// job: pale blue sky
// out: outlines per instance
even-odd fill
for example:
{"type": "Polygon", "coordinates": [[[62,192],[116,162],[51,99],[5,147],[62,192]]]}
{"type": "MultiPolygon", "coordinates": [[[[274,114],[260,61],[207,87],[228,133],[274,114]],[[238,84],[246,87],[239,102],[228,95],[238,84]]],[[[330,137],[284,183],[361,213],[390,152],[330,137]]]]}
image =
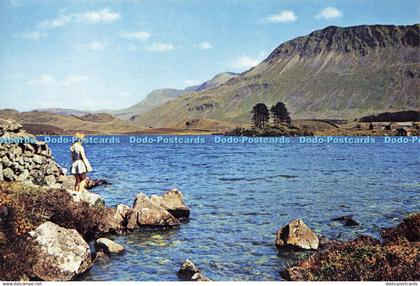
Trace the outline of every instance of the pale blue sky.
{"type": "Polygon", "coordinates": [[[258,63],[280,44],[293,38],[330,25],[345,26],[365,24],[412,24],[420,22],[420,0],[374,0],[370,1],[354,0],[328,1],[302,0],[150,0],[0,0],[0,108],[13,108],[23,111],[39,108],[53,107],[83,109],[123,108],[138,102],[153,89],[169,87],[182,88],[204,81],[223,71],[241,72],[258,63]]]}

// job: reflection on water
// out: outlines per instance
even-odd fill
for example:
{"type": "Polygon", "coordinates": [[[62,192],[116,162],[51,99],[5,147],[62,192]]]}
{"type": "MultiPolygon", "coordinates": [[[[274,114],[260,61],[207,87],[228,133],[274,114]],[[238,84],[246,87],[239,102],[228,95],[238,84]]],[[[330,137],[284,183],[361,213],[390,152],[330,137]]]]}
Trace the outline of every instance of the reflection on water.
{"type": "MultiPolygon", "coordinates": [[[[214,144],[211,136],[207,136],[205,144],[168,145],[162,144],[147,145],[129,144],[126,137],[122,137],[123,144],[87,144],[85,148],[94,169],[93,177],[106,179],[112,182],[112,186],[104,186],[94,190],[105,198],[108,205],[114,206],[119,203],[131,205],[136,193],[143,192],[149,195],[163,193],[166,189],[177,187],[183,192],[187,203],[192,209],[190,222],[181,225],[179,229],[160,231],[138,231],[129,235],[112,237],[126,247],[126,253],[107,262],[95,265],[84,280],[177,280],[176,273],[184,259],[192,259],[205,275],[214,280],[278,280],[281,267],[297,256],[277,255],[274,245],[275,231],[282,225],[298,217],[303,219],[313,230],[330,238],[349,239],[358,234],[378,235],[380,228],[396,224],[407,213],[418,210],[418,199],[420,191],[420,178],[418,146],[397,144],[389,145],[379,143],[367,145],[301,145],[293,138],[291,144],[214,144]],[[341,223],[331,222],[330,218],[352,213],[362,225],[352,228],[345,228],[341,223]]],[[[69,146],[61,144],[50,144],[57,161],[64,166],[69,166],[69,146]]]]}

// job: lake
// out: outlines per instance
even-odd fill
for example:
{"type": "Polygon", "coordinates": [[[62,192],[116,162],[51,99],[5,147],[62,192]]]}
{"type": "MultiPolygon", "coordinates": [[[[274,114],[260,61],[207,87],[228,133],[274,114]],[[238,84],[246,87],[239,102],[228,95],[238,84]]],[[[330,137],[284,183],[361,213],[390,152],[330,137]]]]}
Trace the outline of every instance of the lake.
{"type": "MultiPolygon", "coordinates": [[[[214,280],[280,280],[279,270],[297,255],[278,255],[274,246],[275,232],[281,226],[296,218],[302,218],[307,225],[317,233],[333,239],[350,239],[360,234],[378,235],[381,228],[398,224],[406,214],[419,210],[420,184],[420,144],[385,144],[383,138],[369,138],[376,143],[365,144],[333,143],[299,144],[299,138],[286,138],[291,143],[215,143],[223,137],[213,136],[136,136],[137,141],[147,139],[144,143],[130,143],[130,136],[119,136],[116,143],[93,143],[85,144],[86,153],[94,169],[91,177],[109,180],[113,184],[92,190],[105,198],[107,205],[114,206],[122,202],[131,206],[137,193],[160,194],[171,188],[178,188],[184,195],[186,203],[191,209],[191,219],[189,223],[183,223],[179,229],[156,231],[139,231],[123,236],[112,236],[114,240],[126,248],[125,255],[113,257],[109,262],[96,264],[82,280],[134,280],[138,281],[177,280],[176,273],[185,259],[190,259],[201,269],[203,274],[214,280]],[[346,228],[339,222],[330,222],[331,218],[352,213],[361,226],[346,228]],[[157,142],[158,138],[171,139],[178,142],[157,142]],[[179,141],[193,141],[186,144],[179,141]]],[[[57,162],[67,169],[70,164],[69,144],[48,143],[57,162]]],[[[93,137],[109,141],[112,137],[93,137]]]]}

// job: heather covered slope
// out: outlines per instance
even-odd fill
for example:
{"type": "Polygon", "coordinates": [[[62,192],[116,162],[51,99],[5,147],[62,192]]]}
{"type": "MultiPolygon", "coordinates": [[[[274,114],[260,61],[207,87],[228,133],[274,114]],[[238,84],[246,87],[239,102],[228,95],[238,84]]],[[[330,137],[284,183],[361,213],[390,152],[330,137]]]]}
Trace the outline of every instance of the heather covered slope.
{"type": "Polygon", "coordinates": [[[344,28],[336,27],[329,27],[284,43],[274,50],[268,58],[254,68],[228,81],[219,87],[186,94],[175,99],[136,118],[135,122],[145,126],[164,127],[178,126],[188,121],[204,118],[221,122],[227,122],[232,124],[249,123],[252,106],[259,101],[270,105],[280,101],[285,102],[291,112],[293,118],[353,118],[375,113],[420,108],[420,61],[419,34],[420,24],[408,26],[365,25],[344,28]]]}

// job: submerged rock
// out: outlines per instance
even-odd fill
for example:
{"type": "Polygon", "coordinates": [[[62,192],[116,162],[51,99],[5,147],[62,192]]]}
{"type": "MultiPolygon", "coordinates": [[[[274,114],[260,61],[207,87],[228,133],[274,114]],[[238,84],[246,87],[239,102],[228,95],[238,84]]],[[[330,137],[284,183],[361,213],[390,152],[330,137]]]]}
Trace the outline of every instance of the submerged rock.
{"type": "Polygon", "coordinates": [[[48,221],[38,227],[30,233],[35,245],[36,255],[35,264],[33,268],[33,274],[38,278],[47,281],[66,281],[74,279],[78,275],[83,273],[92,266],[91,253],[88,245],[82,237],[76,230],[63,228],[53,223],[48,221]]]}
{"type": "Polygon", "coordinates": [[[319,245],[319,240],[316,234],[300,219],[296,219],[283,227],[277,231],[275,243],[276,248],[280,251],[281,250],[314,250],[318,249],[319,245]]]}
{"type": "Polygon", "coordinates": [[[335,218],[331,219],[331,221],[340,221],[344,222],[344,225],[347,226],[355,226],[359,225],[359,223],[353,219],[353,215],[344,215],[346,216],[342,216],[335,218]]]}
{"type": "Polygon", "coordinates": [[[110,257],[103,252],[101,251],[99,252],[97,252],[95,257],[94,259],[94,263],[104,263],[109,261],[110,259],[110,257]]]}
{"type": "Polygon", "coordinates": [[[168,191],[162,196],[152,195],[151,200],[162,207],[170,213],[176,218],[182,220],[187,220],[190,215],[190,209],[186,206],[184,201],[183,194],[177,189],[172,189],[168,191]]]}
{"type": "Polygon", "coordinates": [[[170,227],[179,226],[180,222],[167,211],[163,208],[157,204],[153,202],[148,196],[142,193],[137,194],[132,210],[128,217],[127,229],[134,229],[140,227],[146,227],[150,226],[161,227],[170,227]]]}
{"type": "Polygon", "coordinates": [[[86,183],[85,189],[91,189],[98,186],[106,185],[110,185],[111,184],[107,181],[103,179],[93,179],[87,178],[86,183]]]}
{"type": "Polygon", "coordinates": [[[121,245],[109,239],[105,238],[100,238],[96,240],[97,247],[99,250],[103,250],[106,254],[120,254],[124,252],[125,250],[125,248],[121,245]]]}

